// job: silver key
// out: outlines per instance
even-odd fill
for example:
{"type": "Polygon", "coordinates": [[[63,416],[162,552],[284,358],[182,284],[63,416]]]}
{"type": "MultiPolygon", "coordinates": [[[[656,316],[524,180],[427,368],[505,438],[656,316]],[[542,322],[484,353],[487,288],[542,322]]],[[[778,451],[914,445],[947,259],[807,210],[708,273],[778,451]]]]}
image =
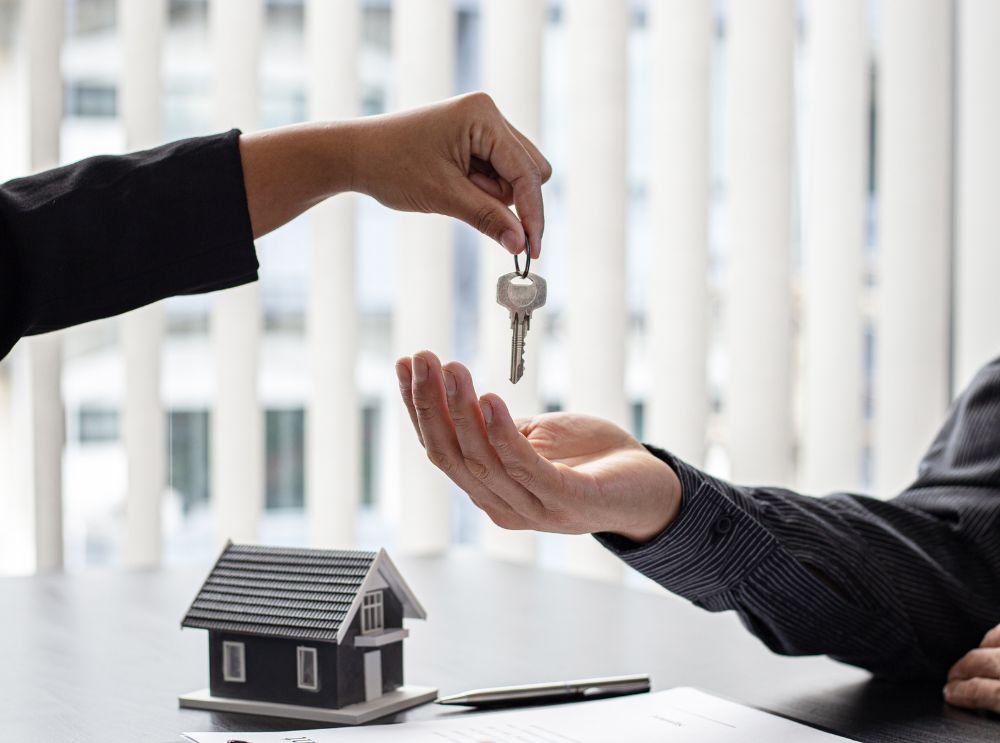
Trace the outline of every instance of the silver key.
{"type": "Polygon", "coordinates": [[[523,280],[520,273],[512,272],[499,277],[497,288],[497,303],[509,310],[511,320],[512,336],[510,382],[517,383],[523,375],[524,367],[524,353],[525,337],[529,329],[532,312],[545,304],[547,292],[546,280],[536,274],[530,273],[523,280]]]}

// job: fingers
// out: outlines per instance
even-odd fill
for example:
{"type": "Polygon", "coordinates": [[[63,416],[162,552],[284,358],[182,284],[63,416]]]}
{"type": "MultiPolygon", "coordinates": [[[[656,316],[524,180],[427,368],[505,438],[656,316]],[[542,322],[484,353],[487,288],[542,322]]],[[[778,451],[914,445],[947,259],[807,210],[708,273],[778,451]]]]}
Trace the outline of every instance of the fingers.
{"type": "MultiPolygon", "coordinates": [[[[525,234],[530,245],[533,258],[539,258],[544,228],[544,209],[541,188],[542,183],[541,170],[528,155],[523,146],[515,139],[506,146],[513,151],[515,142],[530,165],[520,165],[519,171],[504,161],[507,157],[506,147],[497,148],[495,165],[500,175],[511,184],[513,191],[513,202],[524,229],[525,234]]],[[[511,152],[511,161],[517,160],[511,152]]]]}
{"type": "Polygon", "coordinates": [[[510,123],[504,116],[504,120],[510,130],[518,139],[528,152],[534,161],[539,166],[541,173],[541,179],[543,184],[549,181],[552,174],[552,168],[549,162],[531,140],[510,123]]]}
{"type": "Polygon", "coordinates": [[[470,162],[469,178],[474,183],[508,207],[513,204],[513,190],[510,184],[500,177],[489,163],[473,156],[470,162]]]}
{"type": "Polygon", "coordinates": [[[396,361],[395,369],[399,385],[400,393],[408,412],[411,421],[421,445],[424,446],[424,442],[420,429],[413,401],[412,392],[412,360],[408,357],[403,357],[396,361]]]}
{"type": "Polygon", "coordinates": [[[475,504],[482,509],[497,523],[508,528],[526,528],[526,523],[500,497],[482,484],[466,467],[445,398],[444,380],[440,363],[435,354],[425,351],[414,355],[411,362],[412,372],[411,395],[417,424],[427,456],[432,463],[468,494],[475,504]]]}
{"type": "Polygon", "coordinates": [[[436,356],[429,352],[420,352],[410,359],[400,359],[396,366],[402,396],[413,424],[431,462],[467,493],[476,505],[486,512],[495,523],[509,529],[535,528],[550,531],[579,531],[566,517],[564,484],[558,467],[537,454],[517,429],[503,401],[494,394],[478,400],[469,371],[459,363],[450,363],[442,368],[436,356]],[[488,415],[489,425],[484,417],[484,410],[488,415]]]}
{"type": "Polygon", "coordinates": [[[466,469],[480,482],[499,497],[515,511],[529,521],[536,522],[542,517],[544,509],[539,501],[530,491],[513,480],[504,467],[487,437],[485,423],[468,369],[454,361],[443,367],[447,401],[466,469]]]}
{"type": "Polygon", "coordinates": [[[988,631],[981,642],[979,646],[985,648],[990,647],[1000,647],[1000,625],[997,626],[988,631]]]}
{"type": "Polygon", "coordinates": [[[468,179],[495,199],[506,206],[510,206],[504,197],[504,182],[480,173],[470,173],[468,179]]]}
{"type": "Polygon", "coordinates": [[[537,259],[540,255],[542,235],[544,231],[544,208],[540,190],[541,186],[549,180],[552,174],[552,166],[530,139],[525,136],[504,117],[505,124],[525,150],[538,170],[539,182],[537,188],[537,198],[535,191],[530,188],[519,194],[516,184],[512,184],[512,195],[518,214],[521,218],[531,245],[531,257],[537,259]]]}
{"type": "Polygon", "coordinates": [[[951,667],[948,676],[948,680],[971,679],[977,677],[986,677],[1000,679],[1000,650],[993,648],[977,648],[970,651],[951,667]]]}
{"type": "Polygon", "coordinates": [[[948,682],[943,689],[946,701],[960,707],[989,710],[1000,713],[1000,647],[1000,627],[995,627],[984,636],[981,647],[971,650],[952,666],[948,675],[948,682]]]}
{"type": "Polygon", "coordinates": [[[539,257],[544,229],[544,212],[541,186],[551,173],[551,167],[535,146],[509,124],[500,113],[493,101],[486,94],[471,94],[465,100],[478,124],[471,132],[471,155],[489,163],[499,176],[512,187],[513,202],[523,228],[500,241],[510,252],[513,248],[508,242],[520,236],[520,246],[524,245],[524,236],[530,241],[533,257],[539,257]]]}
{"type": "Polygon", "coordinates": [[[497,241],[509,252],[516,255],[525,249],[525,230],[518,218],[498,197],[490,193],[490,187],[480,181],[491,179],[480,173],[458,179],[455,184],[458,199],[452,214],[480,232],[497,241]]]}
{"type": "Polygon", "coordinates": [[[566,490],[561,472],[558,467],[541,456],[518,429],[502,399],[494,394],[486,394],[479,400],[489,442],[509,478],[538,497],[544,505],[549,506],[560,500],[566,490]]]}
{"type": "Polygon", "coordinates": [[[950,681],[944,688],[944,695],[947,702],[954,705],[967,708],[989,710],[1000,713],[1000,680],[987,678],[973,678],[971,679],[950,681]]]}

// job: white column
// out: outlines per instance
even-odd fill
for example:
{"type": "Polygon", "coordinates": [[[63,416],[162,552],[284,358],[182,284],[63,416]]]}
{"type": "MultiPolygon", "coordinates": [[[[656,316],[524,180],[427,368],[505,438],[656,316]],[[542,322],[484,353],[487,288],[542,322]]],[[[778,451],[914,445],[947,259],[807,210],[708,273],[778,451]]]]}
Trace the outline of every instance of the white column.
{"type": "MultiPolygon", "coordinates": [[[[628,408],[624,387],[626,320],[625,287],[625,219],[628,193],[626,179],[626,49],[630,4],[603,0],[566,0],[564,10],[570,60],[569,99],[572,108],[568,135],[570,156],[565,173],[570,263],[566,322],[570,364],[567,410],[601,416],[628,428],[628,408]]],[[[570,540],[567,568],[576,572],[613,579],[621,575],[621,564],[587,535],[570,540]]]]}
{"type": "Polygon", "coordinates": [[[863,365],[863,327],[862,302],[868,134],[868,42],[865,0],[812,3],[809,16],[808,133],[810,171],[807,175],[804,211],[803,366],[803,415],[799,483],[805,491],[816,492],[838,489],[857,490],[861,484],[863,365]]]}
{"type": "MultiPolygon", "coordinates": [[[[264,460],[263,415],[258,394],[259,353],[262,330],[260,288],[255,282],[218,294],[214,299],[211,321],[215,354],[215,401],[211,431],[212,498],[218,540],[251,541],[256,540],[264,498],[264,460]]],[[[258,125],[258,67],[264,19],[263,0],[210,0],[210,21],[212,45],[215,54],[215,120],[218,129],[236,126],[249,131],[258,125]]]]}
{"type": "MultiPolygon", "coordinates": [[[[450,359],[453,339],[453,232],[456,226],[447,218],[435,215],[403,214],[398,217],[397,260],[398,291],[394,319],[394,343],[397,355],[411,354],[422,349],[432,350],[444,360],[450,359]]],[[[424,104],[448,97],[453,93],[455,28],[454,9],[451,0],[397,0],[393,6],[392,29],[395,75],[396,107],[402,109],[424,104]]],[[[401,488],[399,545],[402,551],[410,553],[436,553],[447,549],[450,531],[449,484],[445,477],[429,464],[401,405],[395,405],[400,437],[399,463],[401,488]]]]}
{"type": "Polygon", "coordinates": [[[927,448],[943,418],[949,395],[949,277],[951,170],[951,145],[952,3],[947,0],[886,0],[882,3],[878,172],[879,204],[879,272],[876,353],[875,488],[880,495],[891,496],[915,478],[919,458],[927,448]]]}
{"type": "Polygon", "coordinates": [[[30,574],[35,567],[33,526],[34,520],[33,506],[26,487],[21,481],[26,468],[16,466],[20,452],[19,437],[14,433],[17,420],[15,404],[17,400],[14,383],[23,377],[14,368],[16,355],[12,355],[0,365],[0,482],[4,495],[4,518],[0,523],[0,575],[17,575],[30,574]]]}
{"type": "MultiPolygon", "coordinates": [[[[315,208],[310,216],[313,232],[306,325],[310,383],[306,422],[306,503],[311,546],[349,548],[355,544],[357,511],[360,494],[360,446],[361,426],[358,389],[355,376],[358,353],[355,260],[355,200],[344,194],[315,208]]],[[[305,9],[309,114],[311,119],[342,119],[357,116],[359,89],[358,80],[361,10],[358,0],[308,0],[305,9]]]]}
{"type": "Polygon", "coordinates": [[[1000,142],[996,139],[1000,128],[1000,87],[997,83],[997,72],[1000,68],[1000,4],[992,0],[963,0],[959,5],[958,83],[956,214],[957,242],[955,295],[956,393],[963,388],[981,365],[1000,355],[1000,295],[996,283],[1000,270],[1000,183],[1000,142]]]}
{"type": "Polygon", "coordinates": [[[733,0],[729,9],[727,65],[729,82],[728,139],[728,176],[729,242],[727,260],[728,284],[726,311],[729,359],[726,411],[733,479],[741,483],[785,483],[791,478],[792,410],[791,367],[792,332],[790,278],[791,168],[793,138],[792,121],[792,79],[794,8],[793,0],[733,0]]]}
{"type": "MultiPolygon", "coordinates": [[[[483,89],[492,96],[508,120],[527,137],[538,144],[541,131],[542,51],[545,16],[545,4],[536,0],[484,0],[481,4],[481,57],[483,89]],[[511,54],[510,38],[517,38],[517,54],[511,54]]],[[[539,385],[545,322],[544,312],[540,312],[527,337],[524,375],[516,386],[509,383],[510,333],[508,312],[495,302],[495,288],[498,277],[514,270],[512,257],[492,239],[483,238],[480,256],[479,360],[480,368],[475,380],[482,391],[494,391],[502,395],[515,416],[526,416],[542,412],[539,385]]],[[[502,530],[484,516],[481,523],[480,541],[485,551],[493,556],[520,562],[530,562],[535,559],[537,537],[533,532],[502,530]]],[[[544,260],[531,264],[545,275],[544,260]]]]}
{"type": "MultiPolygon", "coordinates": [[[[126,385],[123,413],[123,425],[128,471],[126,508],[125,564],[136,567],[156,566],[160,562],[161,524],[160,518],[166,471],[165,415],[160,395],[160,368],[163,333],[163,310],[158,303],[131,312],[123,317],[121,326],[126,385]]],[[[153,147],[162,140],[162,110],[161,58],[167,9],[165,0],[119,0],[119,25],[122,45],[121,86],[122,115],[127,150],[153,147]]]]}
{"type": "MultiPolygon", "coordinates": [[[[16,470],[9,507],[12,518],[8,528],[30,536],[25,539],[15,534],[12,540],[26,550],[13,556],[13,563],[21,570],[50,571],[63,566],[62,457],[65,435],[61,380],[62,348],[60,334],[52,333],[23,340],[11,355],[12,434],[19,444],[11,463],[16,470]]],[[[59,160],[63,89],[60,62],[64,25],[64,3],[60,0],[40,0],[22,4],[19,33],[22,76],[19,81],[26,136],[27,166],[32,173],[54,167],[59,160]]]]}
{"type": "Polygon", "coordinates": [[[708,323],[708,295],[707,291],[709,182],[710,86],[709,68],[712,33],[712,3],[708,0],[653,0],[649,5],[648,21],[652,56],[652,138],[649,192],[649,208],[653,240],[648,280],[646,322],[651,374],[648,402],[648,439],[664,446],[696,466],[704,461],[708,392],[706,362],[708,323]]]}

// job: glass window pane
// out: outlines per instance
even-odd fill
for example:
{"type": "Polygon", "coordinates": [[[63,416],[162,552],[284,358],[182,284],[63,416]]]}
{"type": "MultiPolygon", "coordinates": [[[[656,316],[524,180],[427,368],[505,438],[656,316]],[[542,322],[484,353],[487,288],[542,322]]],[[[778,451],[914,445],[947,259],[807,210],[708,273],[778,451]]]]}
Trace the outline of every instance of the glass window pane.
{"type": "Polygon", "coordinates": [[[297,647],[298,665],[298,687],[309,690],[318,690],[317,650],[315,648],[297,647]]]}
{"type": "Polygon", "coordinates": [[[188,514],[193,507],[208,503],[210,478],[209,463],[209,413],[205,411],[174,411],[169,414],[168,423],[168,482],[170,487],[180,495],[183,511],[188,514]]]}
{"type": "Polygon", "coordinates": [[[266,507],[270,509],[283,508],[302,508],[304,503],[304,412],[301,408],[287,410],[267,410],[266,415],[266,507]]]}
{"type": "Polygon", "coordinates": [[[232,682],[241,682],[245,681],[244,657],[244,647],[243,643],[231,642],[223,642],[223,670],[224,680],[232,682]]]}

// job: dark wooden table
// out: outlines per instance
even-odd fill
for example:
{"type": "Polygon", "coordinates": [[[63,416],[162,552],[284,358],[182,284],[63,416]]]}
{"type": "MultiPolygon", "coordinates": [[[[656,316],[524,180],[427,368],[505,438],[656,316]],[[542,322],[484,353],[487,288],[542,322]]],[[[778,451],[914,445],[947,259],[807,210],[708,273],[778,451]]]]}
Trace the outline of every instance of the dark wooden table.
{"type": "MultiPolygon", "coordinates": [[[[656,690],[689,685],[863,741],[1000,741],[1000,718],[951,709],[942,702],[939,685],[893,685],[871,681],[867,674],[822,658],[784,658],[770,653],[729,614],[711,615],[665,593],[652,593],[499,562],[460,552],[444,558],[399,559],[397,563],[430,614],[429,622],[410,622],[411,635],[406,644],[406,675],[409,682],[438,686],[444,694],[475,687],[582,677],[649,672],[656,690]]],[[[315,727],[319,724],[178,709],[177,694],[207,686],[206,632],[179,629],[179,621],[207,571],[208,567],[137,572],[103,572],[0,579],[0,741],[119,743],[178,741],[182,730],[274,730],[315,727]]],[[[424,719],[441,713],[433,704],[397,716],[391,720],[424,719]]]]}

